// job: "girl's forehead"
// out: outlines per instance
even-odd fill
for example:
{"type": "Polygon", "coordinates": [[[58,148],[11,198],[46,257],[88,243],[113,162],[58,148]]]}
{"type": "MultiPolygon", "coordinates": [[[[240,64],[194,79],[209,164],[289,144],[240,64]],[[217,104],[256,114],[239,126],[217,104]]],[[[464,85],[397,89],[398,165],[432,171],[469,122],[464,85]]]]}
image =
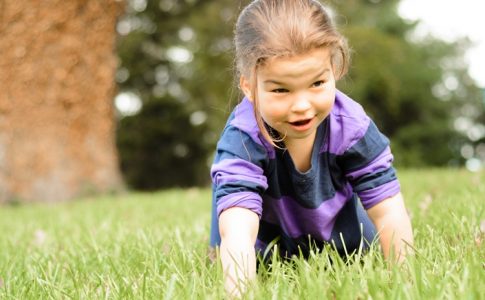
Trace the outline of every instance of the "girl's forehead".
{"type": "Polygon", "coordinates": [[[266,60],[258,69],[258,75],[265,77],[289,77],[309,75],[309,74],[321,72],[326,69],[332,70],[331,57],[331,52],[326,47],[321,49],[317,49],[301,54],[290,56],[273,57],[266,60]]]}

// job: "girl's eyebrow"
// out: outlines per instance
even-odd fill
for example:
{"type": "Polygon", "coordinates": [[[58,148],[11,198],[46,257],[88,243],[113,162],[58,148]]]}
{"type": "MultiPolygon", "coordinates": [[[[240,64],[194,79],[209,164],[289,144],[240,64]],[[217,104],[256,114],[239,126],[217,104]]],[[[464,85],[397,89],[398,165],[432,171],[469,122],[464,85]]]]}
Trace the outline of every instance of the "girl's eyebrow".
{"type": "Polygon", "coordinates": [[[330,71],[330,69],[328,68],[326,68],[324,69],[313,78],[313,80],[316,80],[317,79],[326,73],[330,71]]]}
{"type": "MultiPolygon", "coordinates": [[[[264,84],[268,84],[281,85],[283,85],[286,83],[272,79],[268,79],[263,82],[264,84]]],[[[326,73],[330,71],[330,69],[329,68],[325,68],[315,76],[314,76],[312,80],[316,80],[317,79],[326,73]]]]}
{"type": "Polygon", "coordinates": [[[264,82],[266,85],[267,83],[277,85],[283,85],[283,83],[281,82],[270,79],[266,80],[264,82]]]}

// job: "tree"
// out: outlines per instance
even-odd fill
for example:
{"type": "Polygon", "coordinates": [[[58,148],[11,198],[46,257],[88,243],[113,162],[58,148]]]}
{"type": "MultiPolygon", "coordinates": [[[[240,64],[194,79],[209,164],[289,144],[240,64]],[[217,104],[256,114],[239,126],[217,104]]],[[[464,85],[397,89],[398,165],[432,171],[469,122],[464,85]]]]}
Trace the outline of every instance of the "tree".
{"type": "Polygon", "coordinates": [[[114,75],[117,63],[114,48],[116,19],[123,9],[120,2],[113,0],[83,0],[63,1],[50,0],[46,1],[0,1],[0,71],[0,190],[0,202],[17,201],[54,201],[65,200],[95,192],[106,192],[119,189],[122,185],[115,145],[115,126],[112,102],[115,91],[114,75]]]}

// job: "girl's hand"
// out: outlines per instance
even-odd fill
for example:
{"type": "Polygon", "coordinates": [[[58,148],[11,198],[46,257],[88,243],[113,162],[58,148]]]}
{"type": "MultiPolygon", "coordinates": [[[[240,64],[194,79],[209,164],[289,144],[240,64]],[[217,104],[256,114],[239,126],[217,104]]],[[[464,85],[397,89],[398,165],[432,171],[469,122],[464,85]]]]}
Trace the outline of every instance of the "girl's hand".
{"type": "Polygon", "coordinates": [[[258,215],[250,210],[243,208],[235,207],[226,210],[222,212],[219,218],[219,225],[221,238],[220,253],[223,270],[224,274],[225,288],[227,295],[231,298],[238,298],[244,294],[250,281],[254,279],[256,275],[256,267],[255,246],[259,225],[259,219],[258,215]]]}
{"type": "Polygon", "coordinates": [[[408,253],[412,252],[413,240],[413,236],[411,224],[409,217],[407,213],[401,193],[382,201],[376,205],[370,208],[367,212],[379,233],[379,237],[384,256],[388,260],[395,260],[399,263],[403,261],[408,253]]]}

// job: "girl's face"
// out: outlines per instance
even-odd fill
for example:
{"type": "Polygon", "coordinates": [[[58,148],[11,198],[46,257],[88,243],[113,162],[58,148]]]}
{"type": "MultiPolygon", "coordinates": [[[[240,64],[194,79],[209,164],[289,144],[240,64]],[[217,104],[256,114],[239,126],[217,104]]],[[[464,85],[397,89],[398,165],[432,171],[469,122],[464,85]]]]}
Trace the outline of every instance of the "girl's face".
{"type": "MultiPolygon", "coordinates": [[[[279,57],[267,60],[264,65],[258,67],[257,74],[256,100],[259,106],[259,112],[264,121],[279,133],[284,140],[285,144],[311,139],[312,144],[319,125],[329,114],[333,106],[336,92],[334,73],[332,68],[330,50],[325,48],[313,50],[305,54],[289,57],[279,57]]],[[[241,87],[246,96],[252,101],[251,96],[252,87],[251,81],[241,76],[241,87]]]]}

